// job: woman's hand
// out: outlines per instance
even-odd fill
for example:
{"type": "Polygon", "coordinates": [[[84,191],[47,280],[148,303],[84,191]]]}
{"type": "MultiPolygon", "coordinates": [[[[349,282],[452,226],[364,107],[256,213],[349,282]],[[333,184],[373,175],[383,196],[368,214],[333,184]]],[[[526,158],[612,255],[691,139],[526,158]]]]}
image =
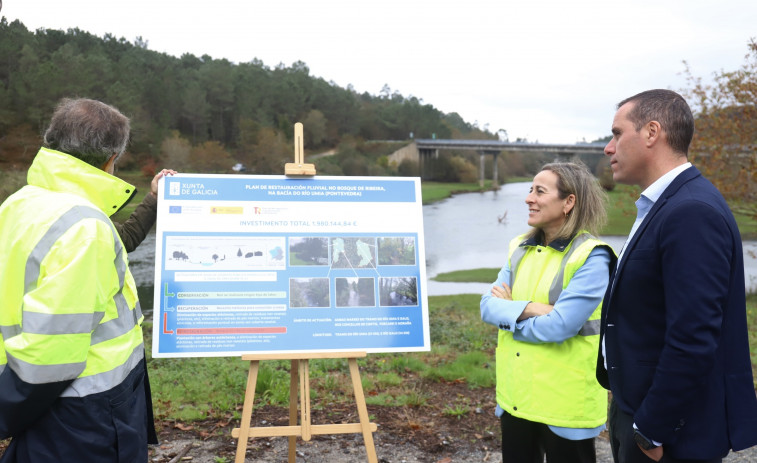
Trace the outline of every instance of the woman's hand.
{"type": "Polygon", "coordinates": [[[554,308],[554,306],[547,304],[535,302],[529,302],[520,316],[519,315],[518,321],[521,321],[531,317],[536,317],[549,314],[554,308]]]}
{"type": "Polygon", "coordinates": [[[492,293],[492,296],[503,299],[513,301],[510,287],[506,283],[502,283],[501,287],[497,286],[493,286],[491,293],[492,293]]]}

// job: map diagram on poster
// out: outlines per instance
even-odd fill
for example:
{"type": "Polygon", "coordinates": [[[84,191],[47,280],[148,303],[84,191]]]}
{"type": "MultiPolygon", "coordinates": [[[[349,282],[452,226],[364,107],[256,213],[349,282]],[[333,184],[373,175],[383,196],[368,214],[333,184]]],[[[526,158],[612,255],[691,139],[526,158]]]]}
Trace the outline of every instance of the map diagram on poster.
{"type": "Polygon", "coordinates": [[[239,356],[250,353],[289,353],[336,351],[397,352],[430,350],[420,181],[416,178],[350,177],[289,178],[281,176],[216,175],[180,174],[160,180],[156,243],[153,357],[239,356]]]}

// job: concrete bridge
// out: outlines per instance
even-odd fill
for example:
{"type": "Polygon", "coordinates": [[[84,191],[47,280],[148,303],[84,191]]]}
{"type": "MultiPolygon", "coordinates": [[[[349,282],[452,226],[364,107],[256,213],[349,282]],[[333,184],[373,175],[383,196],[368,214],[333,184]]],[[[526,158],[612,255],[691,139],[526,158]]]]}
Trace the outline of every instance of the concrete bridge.
{"type": "Polygon", "coordinates": [[[489,155],[493,156],[493,184],[498,186],[497,156],[503,151],[511,151],[543,153],[554,153],[557,161],[567,161],[579,154],[590,154],[603,155],[605,143],[588,143],[568,145],[564,144],[549,144],[504,142],[497,140],[465,140],[443,139],[416,139],[407,146],[397,151],[390,156],[390,160],[398,164],[407,158],[419,163],[421,179],[427,174],[426,163],[432,158],[438,158],[439,150],[473,150],[480,154],[479,182],[483,187],[484,179],[484,170],[485,156],[489,155]]]}

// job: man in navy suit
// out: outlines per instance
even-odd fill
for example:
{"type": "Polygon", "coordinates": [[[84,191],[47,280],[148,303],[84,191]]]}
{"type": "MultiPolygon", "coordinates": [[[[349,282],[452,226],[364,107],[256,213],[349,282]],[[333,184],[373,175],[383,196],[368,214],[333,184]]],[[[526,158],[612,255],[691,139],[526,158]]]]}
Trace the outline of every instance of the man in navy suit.
{"type": "Polygon", "coordinates": [[[686,158],[694,130],[694,120],[687,102],[678,94],[668,90],[650,90],[621,101],[612,124],[613,137],[604,150],[610,161],[615,181],[639,186],[643,192],[636,204],[639,212],[604,298],[597,375],[599,382],[613,393],[608,418],[613,456],[616,463],[651,462],[719,462],[729,453],[757,445],[757,405],[751,369],[746,318],[744,270],[741,237],[732,214],[721,194],[686,158]]]}

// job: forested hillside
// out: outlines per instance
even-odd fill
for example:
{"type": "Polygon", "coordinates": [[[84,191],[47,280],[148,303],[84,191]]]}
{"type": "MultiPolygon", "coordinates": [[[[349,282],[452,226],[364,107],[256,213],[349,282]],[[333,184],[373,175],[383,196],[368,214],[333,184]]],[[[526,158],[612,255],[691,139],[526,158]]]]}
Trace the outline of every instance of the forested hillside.
{"type": "MultiPolygon", "coordinates": [[[[57,101],[63,97],[90,97],[114,105],[131,118],[133,131],[128,155],[121,163],[122,168],[139,168],[148,173],[159,165],[169,165],[177,169],[207,172],[227,172],[237,161],[246,164],[248,173],[281,173],[285,162],[291,162],[293,124],[299,121],[304,123],[306,152],[312,153],[346,145],[347,151],[361,156],[367,140],[407,140],[412,134],[417,138],[497,138],[492,134],[465,122],[457,113],[445,114],[415,96],[404,96],[385,86],[379,95],[361,94],[310,74],[304,62],[270,67],[258,60],[245,63],[235,63],[205,55],[197,58],[189,50],[179,58],[150,50],[147,39],[137,38],[134,42],[108,35],[101,37],[77,29],[29,31],[20,21],[9,22],[3,17],[0,21],[0,169],[21,168],[30,162],[40,144],[40,136],[57,101]]],[[[391,174],[389,166],[371,161],[364,174],[391,174]]],[[[331,162],[323,166],[337,175],[342,168],[331,162]]]]}

